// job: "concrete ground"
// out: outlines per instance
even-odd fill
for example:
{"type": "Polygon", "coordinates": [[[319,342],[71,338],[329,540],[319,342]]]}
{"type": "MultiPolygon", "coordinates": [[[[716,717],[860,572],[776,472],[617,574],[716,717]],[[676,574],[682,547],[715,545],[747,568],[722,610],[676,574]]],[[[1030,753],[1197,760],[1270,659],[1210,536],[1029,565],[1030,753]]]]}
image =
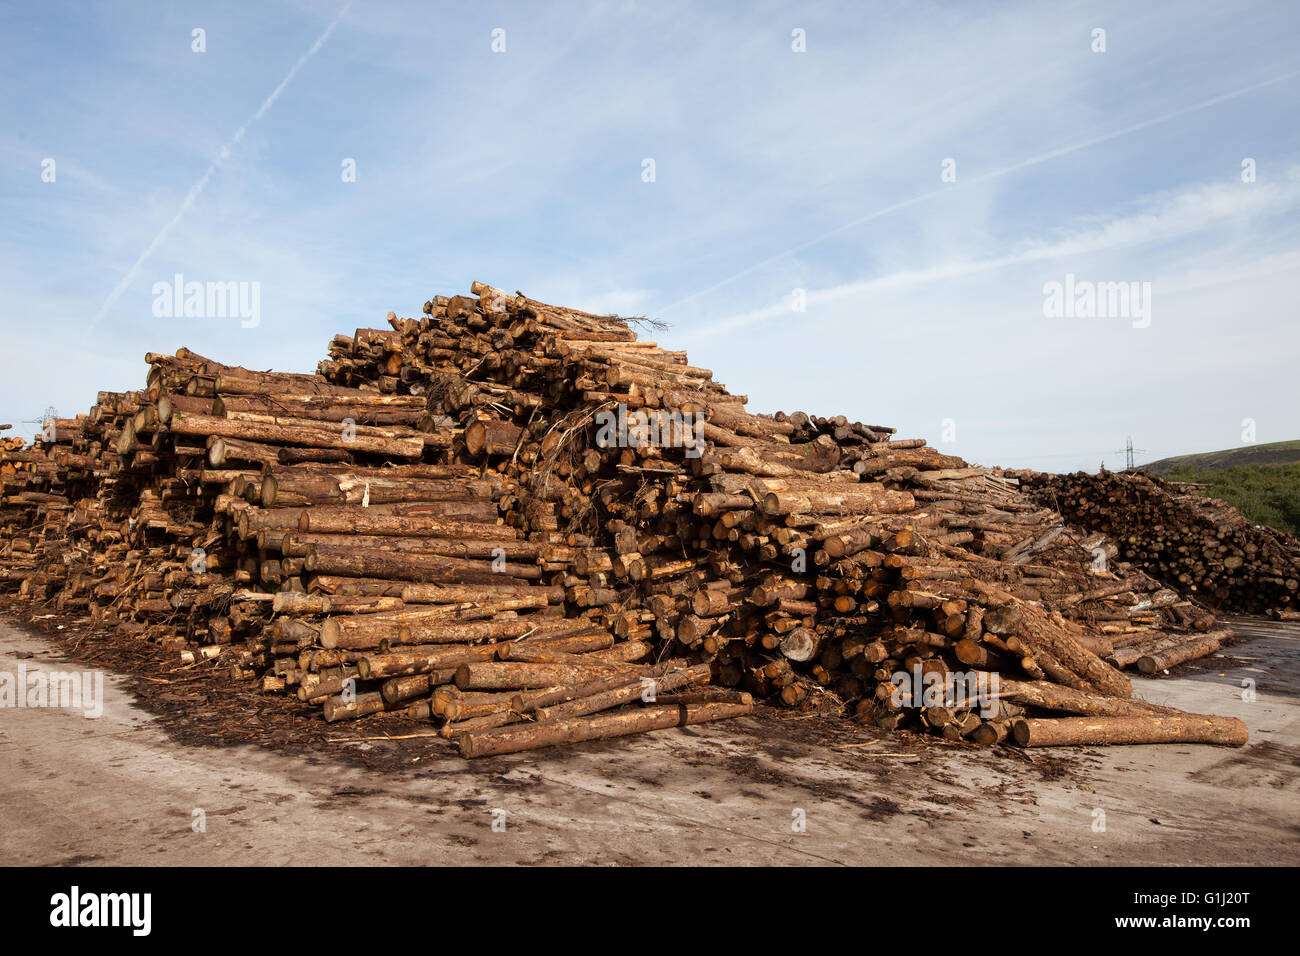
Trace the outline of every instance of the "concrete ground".
{"type": "MultiPolygon", "coordinates": [[[[1177,745],[1024,752],[1006,746],[983,750],[866,731],[845,723],[838,743],[799,734],[800,721],[758,717],[477,762],[412,757],[409,771],[367,772],[323,752],[292,756],[253,746],[181,746],[135,703],[127,679],[106,673],[102,717],[49,708],[0,708],[0,864],[711,864],[1300,864],[1300,626],[1247,622],[1240,629],[1250,640],[1184,677],[1133,681],[1139,694],[1155,702],[1243,718],[1253,735],[1245,749],[1177,745]],[[1243,699],[1243,681],[1254,681],[1254,699],[1243,699]]],[[[83,670],[30,630],[0,620],[0,674],[41,669],[83,670]]],[[[368,747],[352,739],[329,747],[368,747]]],[[[355,738],[361,723],[339,734],[355,738]]]]}

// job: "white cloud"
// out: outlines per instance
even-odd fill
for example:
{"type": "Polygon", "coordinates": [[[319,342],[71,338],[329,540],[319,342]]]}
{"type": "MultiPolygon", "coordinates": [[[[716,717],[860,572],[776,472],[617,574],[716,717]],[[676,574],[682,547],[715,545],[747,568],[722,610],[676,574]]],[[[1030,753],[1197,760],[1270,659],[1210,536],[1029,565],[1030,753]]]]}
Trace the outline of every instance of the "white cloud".
{"type": "MultiPolygon", "coordinates": [[[[870,302],[870,297],[888,292],[901,292],[908,287],[940,283],[1030,264],[1073,261],[1097,253],[1168,241],[1229,225],[1243,225],[1259,218],[1274,216],[1300,205],[1300,180],[1291,177],[1275,184],[1210,183],[1177,194],[1143,198],[1136,208],[1104,220],[1092,216],[1071,230],[1058,230],[1049,238],[1028,238],[998,256],[966,261],[949,261],[808,291],[808,305],[826,305],[849,298],[870,302]]],[[[791,313],[788,299],[692,329],[694,335],[719,335],[791,313]]],[[[1149,273],[1105,276],[1108,281],[1150,280],[1149,273]]]]}

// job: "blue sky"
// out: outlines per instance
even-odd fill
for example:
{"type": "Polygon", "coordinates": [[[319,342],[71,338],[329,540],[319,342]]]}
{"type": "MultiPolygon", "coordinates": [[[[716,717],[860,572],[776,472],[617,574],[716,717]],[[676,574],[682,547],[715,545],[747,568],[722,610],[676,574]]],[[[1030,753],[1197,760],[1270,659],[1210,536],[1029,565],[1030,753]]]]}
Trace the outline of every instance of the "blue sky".
{"type": "Polygon", "coordinates": [[[1238,445],[1248,418],[1259,442],[1300,438],[1300,5],[1272,3],[461,3],[10,3],[0,9],[1,418],[29,436],[47,405],[66,415],[89,408],[97,390],[140,387],[144,353],[181,347],[250,367],[312,370],[333,333],[382,324],[387,311],[416,316],[430,294],[465,292],[474,279],[581,309],[649,315],[672,323],[656,340],[683,349],[759,411],[800,410],[890,425],[976,462],[1061,470],[1119,465],[1130,434],[1144,459],[1238,445]],[[259,282],[262,320],[155,317],[153,283],[186,280],[259,282]],[[1070,275],[1084,282],[1150,282],[1150,320],[1044,317],[1044,286],[1070,275]],[[206,52],[192,51],[193,29],[205,30],[206,52]],[[343,160],[355,160],[356,182],[343,182],[343,160]],[[1242,182],[1244,159],[1254,159],[1255,182],[1242,182]],[[942,181],[944,160],[955,160],[956,181],[942,181]],[[493,52],[493,30],[504,30],[505,52],[493,52]]]}

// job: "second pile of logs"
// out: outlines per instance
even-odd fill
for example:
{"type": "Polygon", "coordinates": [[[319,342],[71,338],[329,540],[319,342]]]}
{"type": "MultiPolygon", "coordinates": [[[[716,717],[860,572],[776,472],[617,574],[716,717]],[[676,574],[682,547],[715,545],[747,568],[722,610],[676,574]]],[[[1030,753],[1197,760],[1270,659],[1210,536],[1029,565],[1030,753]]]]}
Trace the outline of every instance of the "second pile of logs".
{"type": "Polygon", "coordinates": [[[1178,490],[1177,484],[1143,472],[1055,475],[1027,471],[1019,474],[1028,491],[1038,500],[1058,510],[1074,524],[1106,535],[1116,543],[1121,558],[1171,586],[1193,594],[1213,608],[1244,613],[1284,615],[1300,609],[1300,544],[1279,530],[1253,524],[1225,502],[1178,490]]]}

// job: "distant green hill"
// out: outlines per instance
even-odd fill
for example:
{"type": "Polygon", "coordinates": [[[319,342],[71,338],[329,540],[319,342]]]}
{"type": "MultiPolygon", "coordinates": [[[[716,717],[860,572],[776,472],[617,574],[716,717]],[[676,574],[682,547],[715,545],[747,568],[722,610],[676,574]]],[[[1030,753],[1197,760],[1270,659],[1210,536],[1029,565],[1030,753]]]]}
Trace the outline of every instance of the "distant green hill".
{"type": "Polygon", "coordinates": [[[1247,445],[1236,448],[1204,453],[1172,457],[1139,466],[1142,470],[1168,478],[1174,469],[1190,469],[1198,471],[1216,471],[1246,465],[1270,465],[1300,462],[1300,441],[1286,441],[1255,445],[1247,445]]]}

